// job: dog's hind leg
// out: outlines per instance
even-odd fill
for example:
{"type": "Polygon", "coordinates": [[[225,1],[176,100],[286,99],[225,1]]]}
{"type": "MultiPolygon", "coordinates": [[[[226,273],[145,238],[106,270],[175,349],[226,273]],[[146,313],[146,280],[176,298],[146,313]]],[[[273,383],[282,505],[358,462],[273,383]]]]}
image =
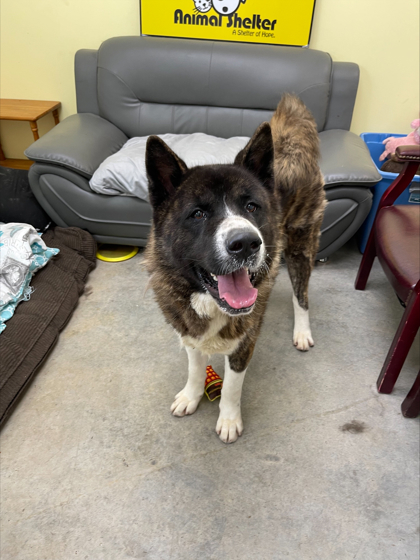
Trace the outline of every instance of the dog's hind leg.
{"type": "Polygon", "coordinates": [[[309,310],[308,293],[309,281],[318,247],[318,242],[320,223],[304,229],[300,228],[296,229],[291,228],[287,230],[286,238],[287,238],[284,254],[293,289],[294,324],[293,337],[293,343],[299,351],[307,351],[314,343],[311,332],[309,317],[309,310]]]}
{"type": "Polygon", "coordinates": [[[206,354],[202,354],[199,350],[186,345],[186,349],[188,356],[189,363],[188,370],[188,379],[186,384],[182,391],[177,394],[171,408],[172,414],[180,417],[194,413],[203,395],[205,386],[206,374],[206,368],[208,357],[206,354]]]}

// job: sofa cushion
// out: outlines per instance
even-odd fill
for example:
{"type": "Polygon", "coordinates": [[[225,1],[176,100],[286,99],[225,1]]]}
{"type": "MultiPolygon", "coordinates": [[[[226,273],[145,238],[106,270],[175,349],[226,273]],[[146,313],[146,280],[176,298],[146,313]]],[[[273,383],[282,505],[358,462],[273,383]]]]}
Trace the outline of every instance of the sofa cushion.
{"type": "Polygon", "coordinates": [[[331,86],[332,60],[328,53],[310,49],[234,43],[147,37],[119,37],[107,40],[100,47],[98,57],[97,89],[100,114],[119,128],[129,137],[169,132],[182,133],[201,132],[218,136],[251,136],[256,127],[271,115],[284,92],[296,93],[313,113],[319,130],[323,129],[327,117],[331,86]]]}
{"type": "Polygon", "coordinates": [[[325,188],[341,185],[368,186],[372,186],[378,183],[382,178],[372,161],[369,150],[365,142],[358,136],[351,132],[337,129],[333,130],[324,131],[319,134],[321,155],[320,166],[325,182],[325,188]]]}
{"type": "MultiPolygon", "coordinates": [[[[135,196],[144,200],[148,201],[148,182],[145,164],[145,157],[147,137],[131,138],[119,151],[106,159],[95,172],[89,183],[92,190],[100,194],[116,195],[121,194],[135,196]]],[[[235,137],[227,139],[220,138],[199,133],[185,135],[167,134],[159,135],[179,157],[183,159],[188,167],[210,164],[223,163],[232,163],[238,152],[245,146],[249,139],[248,137],[235,137]]]]}
{"type": "MultiPolygon", "coordinates": [[[[373,186],[382,179],[372,162],[369,151],[364,141],[354,133],[341,130],[331,130],[319,133],[321,154],[320,166],[324,176],[326,188],[342,185],[353,186],[373,186]]],[[[91,189],[99,194],[114,195],[120,194],[134,196],[148,201],[148,183],[145,165],[147,136],[129,139],[120,150],[103,161],[92,177],[89,183],[91,189]]],[[[235,157],[248,141],[249,137],[220,138],[200,133],[182,135],[170,134],[159,135],[169,146],[178,155],[184,160],[188,167],[219,163],[233,163],[235,157]]]]}

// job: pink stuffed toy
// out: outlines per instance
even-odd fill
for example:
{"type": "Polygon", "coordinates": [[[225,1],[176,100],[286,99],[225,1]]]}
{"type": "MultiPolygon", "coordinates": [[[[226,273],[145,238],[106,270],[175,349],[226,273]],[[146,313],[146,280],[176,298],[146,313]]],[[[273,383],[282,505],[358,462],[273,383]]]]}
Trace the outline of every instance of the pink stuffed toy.
{"type": "Polygon", "coordinates": [[[390,157],[395,151],[398,146],[405,145],[411,145],[420,144],[420,119],[412,120],[411,128],[415,130],[405,137],[390,137],[384,140],[383,143],[385,145],[385,149],[379,158],[379,161],[383,161],[386,157],[390,157]]]}

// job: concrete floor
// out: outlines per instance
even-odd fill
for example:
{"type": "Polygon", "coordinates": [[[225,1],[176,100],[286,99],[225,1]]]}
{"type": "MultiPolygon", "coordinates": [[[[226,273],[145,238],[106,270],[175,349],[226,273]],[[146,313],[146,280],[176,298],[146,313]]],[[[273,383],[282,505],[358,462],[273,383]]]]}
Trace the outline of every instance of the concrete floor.
{"type": "MultiPolygon", "coordinates": [[[[222,444],[215,432],[219,403],[203,400],[193,417],[173,418],[168,410],[175,395],[185,384],[187,359],[174,334],[164,322],[150,292],[143,296],[147,278],[141,266],[142,253],[128,262],[116,264],[99,262],[75,313],[56,346],[2,432],[2,503],[1,560],[137,559],[158,560],[248,560],[415,560],[419,559],[419,420],[404,419],[399,408],[420,367],[417,338],[392,395],[377,395],[375,382],[403,311],[379,267],[375,266],[366,292],[356,292],[353,287],[360,256],[352,241],[325,264],[318,264],[312,276],[310,295],[312,330],[316,345],[309,353],[298,353],[291,344],[292,318],[291,289],[286,270],[282,269],[272,294],[263,330],[245,380],[242,405],[245,433],[234,445],[222,444]]],[[[222,357],[215,357],[211,363],[222,374],[222,357]]]]}

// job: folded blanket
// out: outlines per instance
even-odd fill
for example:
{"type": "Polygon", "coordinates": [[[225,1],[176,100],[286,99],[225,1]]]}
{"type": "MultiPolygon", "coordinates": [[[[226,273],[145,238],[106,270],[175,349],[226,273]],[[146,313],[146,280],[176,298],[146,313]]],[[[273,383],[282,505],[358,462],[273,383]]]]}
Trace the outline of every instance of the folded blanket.
{"type": "Polygon", "coordinates": [[[0,354],[1,358],[0,377],[0,423],[2,423],[10,413],[31,378],[46,358],[58,338],[60,332],[67,323],[83,291],[89,274],[96,264],[96,242],[89,233],[78,228],[63,228],[57,227],[43,234],[44,244],[60,249],[59,253],[33,277],[32,282],[34,290],[29,301],[18,306],[6,329],[0,337],[0,354]]]}

